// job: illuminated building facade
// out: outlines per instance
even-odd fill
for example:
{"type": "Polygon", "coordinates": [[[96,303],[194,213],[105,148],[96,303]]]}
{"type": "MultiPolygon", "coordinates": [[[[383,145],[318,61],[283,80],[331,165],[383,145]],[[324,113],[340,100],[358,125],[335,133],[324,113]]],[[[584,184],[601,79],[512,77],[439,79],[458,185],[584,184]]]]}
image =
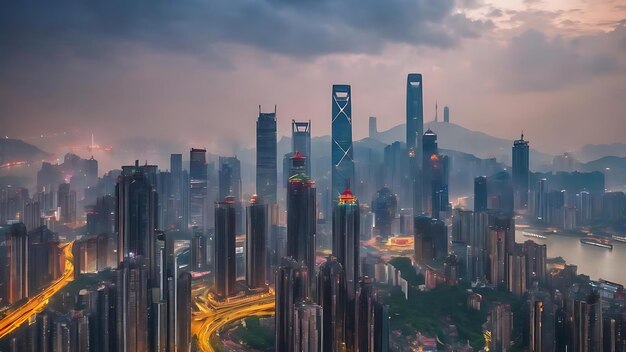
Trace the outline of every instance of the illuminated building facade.
{"type": "Polygon", "coordinates": [[[259,115],[257,119],[256,126],[256,191],[262,200],[268,204],[273,204],[277,202],[277,142],[276,111],[269,113],[261,113],[259,105],[259,115]]]}

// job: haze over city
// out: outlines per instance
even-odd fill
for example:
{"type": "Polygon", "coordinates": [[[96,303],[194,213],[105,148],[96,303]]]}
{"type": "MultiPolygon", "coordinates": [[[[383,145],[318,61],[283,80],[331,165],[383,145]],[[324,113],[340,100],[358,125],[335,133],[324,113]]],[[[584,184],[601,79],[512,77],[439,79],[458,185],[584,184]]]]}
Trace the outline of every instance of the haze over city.
{"type": "Polygon", "coordinates": [[[626,92],[626,2],[591,0],[330,0],[308,1],[258,0],[121,1],[91,2],[62,0],[53,2],[25,1],[0,3],[0,351],[53,352],[203,352],[226,351],[277,352],[626,352],[626,92]]]}

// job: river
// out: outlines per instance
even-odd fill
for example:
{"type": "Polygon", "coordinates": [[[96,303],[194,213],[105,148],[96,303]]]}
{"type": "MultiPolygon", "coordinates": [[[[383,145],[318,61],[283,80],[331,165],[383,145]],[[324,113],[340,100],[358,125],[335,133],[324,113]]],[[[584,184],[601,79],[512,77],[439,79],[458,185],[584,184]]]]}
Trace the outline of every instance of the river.
{"type": "Polygon", "coordinates": [[[521,243],[530,239],[538,243],[547,245],[547,256],[550,258],[561,256],[569,264],[577,265],[578,269],[578,274],[584,274],[589,276],[595,280],[600,278],[622,284],[626,284],[626,243],[613,241],[613,250],[587,245],[580,243],[580,237],[555,234],[548,235],[546,239],[522,236],[522,229],[516,229],[516,242],[521,243]]]}

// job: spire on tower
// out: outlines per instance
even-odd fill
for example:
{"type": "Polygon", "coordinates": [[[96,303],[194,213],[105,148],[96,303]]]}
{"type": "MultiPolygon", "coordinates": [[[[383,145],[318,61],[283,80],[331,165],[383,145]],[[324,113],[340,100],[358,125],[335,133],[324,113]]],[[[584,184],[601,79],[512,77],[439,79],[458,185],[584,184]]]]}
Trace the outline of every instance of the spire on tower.
{"type": "Polygon", "coordinates": [[[436,109],[435,118],[435,122],[438,122],[438,104],[436,100],[436,109]]]}

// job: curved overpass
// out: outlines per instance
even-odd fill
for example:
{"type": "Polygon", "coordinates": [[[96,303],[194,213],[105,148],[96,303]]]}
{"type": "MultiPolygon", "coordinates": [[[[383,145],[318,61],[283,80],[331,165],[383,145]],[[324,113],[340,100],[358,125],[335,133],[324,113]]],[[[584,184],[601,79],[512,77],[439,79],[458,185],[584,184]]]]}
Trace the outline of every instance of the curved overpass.
{"type": "Polygon", "coordinates": [[[33,297],[28,298],[28,300],[20,306],[9,308],[4,318],[0,319],[0,339],[9,334],[35,315],[43,310],[47,304],[49,299],[58,292],[70,282],[73,281],[74,271],[72,249],[74,241],[64,244],[64,251],[66,260],[65,269],[61,277],[53,282],[33,297]]]}
{"type": "Polygon", "coordinates": [[[267,293],[246,296],[232,299],[225,302],[218,302],[208,293],[206,289],[202,289],[195,298],[195,303],[196,309],[192,315],[192,328],[193,334],[197,336],[200,349],[206,352],[211,352],[216,351],[215,344],[220,329],[229,324],[247,317],[256,316],[269,316],[274,314],[275,299],[273,290],[267,293]]]}

